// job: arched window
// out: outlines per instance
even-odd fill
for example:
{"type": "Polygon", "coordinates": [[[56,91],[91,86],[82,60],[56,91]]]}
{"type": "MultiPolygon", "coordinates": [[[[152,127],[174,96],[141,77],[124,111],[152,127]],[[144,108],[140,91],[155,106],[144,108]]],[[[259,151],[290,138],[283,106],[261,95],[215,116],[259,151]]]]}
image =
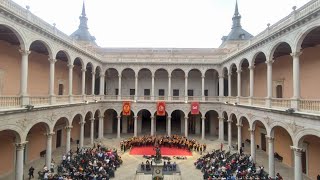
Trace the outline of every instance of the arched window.
{"type": "Polygon", "coordinates": [[[283,90],[282,85],[277,85],[276,88],[276,98],[283,98],[283,90]]]}

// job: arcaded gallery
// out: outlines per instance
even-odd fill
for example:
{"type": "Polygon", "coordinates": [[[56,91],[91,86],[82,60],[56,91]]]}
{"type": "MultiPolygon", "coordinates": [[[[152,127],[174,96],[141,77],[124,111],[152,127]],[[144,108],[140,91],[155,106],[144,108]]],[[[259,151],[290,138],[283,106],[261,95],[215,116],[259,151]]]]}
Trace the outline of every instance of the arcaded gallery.
{"type": "Polygon", "coordinates": [[[234,15],[230,21],[231,30],[226,28],[220,47],[214,48],[110,48],[100,47],[89,31],[88,22],[90,15],[86,13],[86,4],[81,2],[82,7],[76,17],[80,14],[79,25],[70,36],[34,14],[28,9],[10,0],[0,0],[0,179],[7,180],[42,179],[65,180],[103,180],[112,179],[131,180],[232,179],[269,179],[320,180],[320,174],[320,70],[320,0],[312,0],[300,7],[292,9],[291,13],[274,24],[269,24],[265,30],[254,36],[243,28],[241,22],[241,4],[235,1],[230,13],[234,15]]]}

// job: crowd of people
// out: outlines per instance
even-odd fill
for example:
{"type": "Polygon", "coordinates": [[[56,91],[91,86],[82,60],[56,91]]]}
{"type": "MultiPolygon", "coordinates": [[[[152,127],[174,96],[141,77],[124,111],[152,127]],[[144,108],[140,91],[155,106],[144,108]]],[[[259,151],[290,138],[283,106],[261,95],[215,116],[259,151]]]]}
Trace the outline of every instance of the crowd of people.
{"type": "MultiPolygon", "coordinates": [[[[57,168],[57,172],[55,172],[54,168],[44,166],[43,170],[39,172],[39,177],[44,180],[70,180],[68,179],[77,180],[107,180],[112,177],[114,177],[116,169],[122,164],[122,161],[116,150],[112,150],[105,147],[100,144],[91,148],[85,148],[79,149],[78,147],[76,152],[71,151],[67,154],[63,155],[61,164],[57,168]]],[[[29,172],[35,170],[32,168],[30,168],[29,172]]]]}
{"type": "MultiPolygon", "coordinates": [[[[264,170],[264,166],[258,166],[257,168],[250,155],[246,155],[242,153],[241,154],[237,153],[231,155],[230,152],[225,153],[227,152],[220,150],[213,151],[204,155],[198,159],[194,164],[196,168],[201,170],[203,173],[203,179],[209,180],[214,179],[223,179],[227,180],[244,179],[269,179],[267,174],[264,170]]],[[[278,172],[276,179],[283,179],[278,172]]]]}
{"type": "Polygon", "coordinates": [[[137,137],[133,137],[127,140],[123,141],[120,142],[120,146],[122,151],[125,151],[133,147],[150,146],[156,146],[163,147],[161,146],[168,147],[174,147],[178,148],[187,149],[191,151],[204,152],[206,149],[206,144],[202,144],[198,142],[194,139],[188,139],[184,136],[175,135],[169,136],[154,136],[144,135],[146,136],[137,137]]]}

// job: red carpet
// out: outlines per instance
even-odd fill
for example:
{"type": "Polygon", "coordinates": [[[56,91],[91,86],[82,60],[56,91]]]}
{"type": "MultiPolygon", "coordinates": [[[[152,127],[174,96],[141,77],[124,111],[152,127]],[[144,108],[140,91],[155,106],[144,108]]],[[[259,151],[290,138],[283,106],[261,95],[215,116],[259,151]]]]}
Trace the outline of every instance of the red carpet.
{"type": "MultiPolygon", "coordinates": [[[[185,149],[181,149],[173,147],[172,148],[166,147],[162,147],[160,148],[161,152],[161,155],[168,156],[192,156],[192,153],[189,151],[185,149]]],[[[155,150],[154,152],[153,146],[147,146],[143,147],[133,147],[130,151],[130,155],[155,155],[155,150]]]]}

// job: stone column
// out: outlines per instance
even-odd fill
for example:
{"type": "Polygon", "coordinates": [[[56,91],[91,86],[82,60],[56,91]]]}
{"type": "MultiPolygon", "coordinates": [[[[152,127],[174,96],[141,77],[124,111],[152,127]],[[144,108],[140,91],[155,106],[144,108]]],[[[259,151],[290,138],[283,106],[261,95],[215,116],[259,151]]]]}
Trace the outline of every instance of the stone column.
{"type": "Polygon", "coordinates": [[[55,104],[54,86],[55,66],[55,62],[58,60],[49,58],[48,61],[49,59],[50,64],[50,68],[49,83],[49,90],[50,104],[55,104]]]}
{"type": "Polygon", "coordinates": [[[118,83],[118,100],[121,100],[121,77],[123,76],[119,75],[118,78],[119,76],[118,83]]]}
{"type": "Polygon", "coordinates": [[[155,135],[154,134],[154,118],[156,117],[152,116],[151,117],[151,136],[155,135]]]}
{"type": "Polygon", "coordinates": [[[202,90],[201,95],[202,97],[202,101],[205,101],[204,91],[205,87],[204,89],[205,77],[205,75],[203,75],[201,76],[202,80],[202,90]]]}
{"type": "Polygon", "coordinates": [[[219,76],[219,96],[222,97],[224,96],[224,76],[219,76]]]}
{"type": "Polygon", "coordinates": [[[68,126],[64,129],[66,129],[66,134],[67,132],[66,136],[67,140],[66,138],[66,155],[70,150],[70,146],[71,132],[72,126],[68,126]]]}
{"type": "Polygon", "coordinates": [[[240,154],[240,150],[242,141],[241,132],[242,124],[237,124],[238,130],[238,151],[240,154]]]}
{"type": "Polygon", "coordinates": [[[121,116],[117,116],[117,138],[120,138],[120,134],[121,128],[120,129],[121,125],[121,116]]]}
{"type": "Polygon", "coordinates": [[[188,101],[188,75],[186,75],[185,78],[185,101],[188,101]]]}
{"type": "Polygon", "coordinates": [[[228,73],[228,96],[231,97],[232,96],[231,94],[232,90],[231,92],[232,88],[232,80],[231,82],[232,78],[232,73],[230,73],[232,72],[228,73]]]}
{"type": "Polygon", "coordinates": [[[301,180],[303,179],[302,174],[302,153],[303,149],[297,147],[291,146],[292,151],[293,149],[294,155],[294,179],[297,180],[301,180]]]}
{"type": "Polygon", "coordinates": [[[254,160],[256,160],[255,145],[255,138],[254,134],[255,136],[255,131],[253,129],[249,129],[250,135],[250,142],[251,140],[250,146],[251,152],[251,156],[253,160],[253,162],[257,162],[254,160]]]}
{"type": "Polygon", "coordinates": [[[138,100],[138,75],[135,75],[135,95],[134,100],[138,100]]]}
{"type": "Polygon", "coordinates": [[[100,72],[100,84],[99,95],[104,95],[104,88],[105,82],[104,84],[105,78],[105,76],[103,72],[100,72]]]}
{"type": "Polygon", "coordinates": [[[188,117],[185,117],[185,137],[188,137],[188,117]]]}
{"type": "Polygon", "coordinates": [[[272,178],[276,177],[275,176],[275,171],[274,156],[274,137],[266,137],[268,140],[268,152],[269,168],[269,176],[272,178]]]}
{"type": "Polygon", "coordinates": [[[69,92],[68,94],[69,96],[69,103],[72,103],[73,86],[73,69],[74,65],[70,64],[68,65],[69,69],[69,77],[68,84],[69,90],[68,88],[69,92]]]}
{"type": "Polygon", "coordinates": [[[153,72],[152,75],[152,80],[151,93],[151,100],[154,100],[155,98],[154,90],[155,90],[154,84],[155,76],[153,72]]]}
{"type": "Polygon", "coordinates": [[[168,136],[171,136],[171,116],[167,116],[167,122],[168,132],[168,136]]]}
{"type": "Polygon", "coordinates": [[[169,100],[173,99],[171,97],[171,75],[168,75],[168,100],[169,100]]]}
{"type": "Polygon", "coordinates": [[[92,70],[92,87],[91,91],[92,89],[91,94],[94,95],[95,95],[95,72],[96,71],[92,70]]]}
{"type": "Polygon", "coordinates": [[[249,66],[250,74],[250,80],[249,95],[249,104],[252,105],[252,99],[254,96],[254,70],[255,66],[249,66]]]}
{"type": "Polygon", "coordinates": [[[52,135],[53,137],[54,133],[48,133],[44,135],[48,136],[47,137],[47,141],[46,154],[46,159],[45,163],[46,161],[46,165],[49,169],[50,168],[52,157],[52,135]]]}
{"type": "Polygon", "coordinates": [[[94,141],[94,123],[95,119],[93,117],[91,120],[90,118],[91,124],[90,129],[91,127],[90,134],[90,144],[93,145],[94,141]]]}
{"type": "Polygon", "coordinates": [[[228,124],[228,145],[230,149],[232,146],[232,120],[227,120],[228,124]]]}
{"type": "Polygon", "coordinates": [[[241,92],[241,73],[242,71],[239,67],[239,70],[237,72],[237,102],[239,103],[240,102],[241,92]]]}
{"type": "Polygon", "coordinates": [[[84,126],[85,122],[81,122],[79,123],[80,125],[80,138],[79,147],[82,148],[83,148],[84,142],[84,126]]]}
{"type": "Polygon", "coordinates": [[[274,60],[268,60],[270,61],[266,61],[267,67],[267,90],[266,105],[267,107],[271,107],[272,90],[272,62],[273,64],[274,60]]]}
{"type": "Polygon", "coordinates": [[[15,144],[16,146],[16,159],[15,176],[15,180],[23,180],[24,164],[24,152],[25,146],[27,142],[22,142],[24,143],[19,143],[15,144]]]}
{"type": "Polygon", "coordinates": [[[86,94],[85,89],[86,86],[85,85],[86,69],[81,69],[82,73],[82,85],[81,94],[84,96],[86,94]]]}
{"type": "Polygon", "coordinates": [[[137,122],[138,116],[134,116],[134,137],[137,137],[137,128],[138,130],[137,126],[137,122]]]}
{"type": "Polygon", "coordinates": [[[25,50],[19,50],[20,53],[22,57],[21,58],[21,66],[20,83],[20,91],[21,101],[21,105],[29,105],[29,99],[27,91],[28,83],[28,55],[29,55],[31,51],[25,50]]]}
{"type": "Polygon", "coordinates": [[[224,142],[224,118],[222,117],[218,117],[219,121],[219,140],[222,142],[224,142]]]}
{"type": "Polygon", "coordinates": [[[202,123],[202,133],[201,131],[202,134],[201,139],[204,140],[205,138],[205,121],[206,117],[201,117],[202,123]]]}
{"type": "Polygon", "coordinates": [[[301,52],[293,52],[295,53],[291,53],[291,55],[293,59],[293,96],[291,102],[291,108],[298,109],[299,105],[298,105],[300,97],[300,61],[299,56],[303,53],[301,52]]]}
{"type": "Polygon", "coordinates": [[[98,139],[102,139],[103,137],[104,132],[103,129],[104,129],[103,126],[104,117],[103,116],[99,116],[99,126],[98,139]]]}

